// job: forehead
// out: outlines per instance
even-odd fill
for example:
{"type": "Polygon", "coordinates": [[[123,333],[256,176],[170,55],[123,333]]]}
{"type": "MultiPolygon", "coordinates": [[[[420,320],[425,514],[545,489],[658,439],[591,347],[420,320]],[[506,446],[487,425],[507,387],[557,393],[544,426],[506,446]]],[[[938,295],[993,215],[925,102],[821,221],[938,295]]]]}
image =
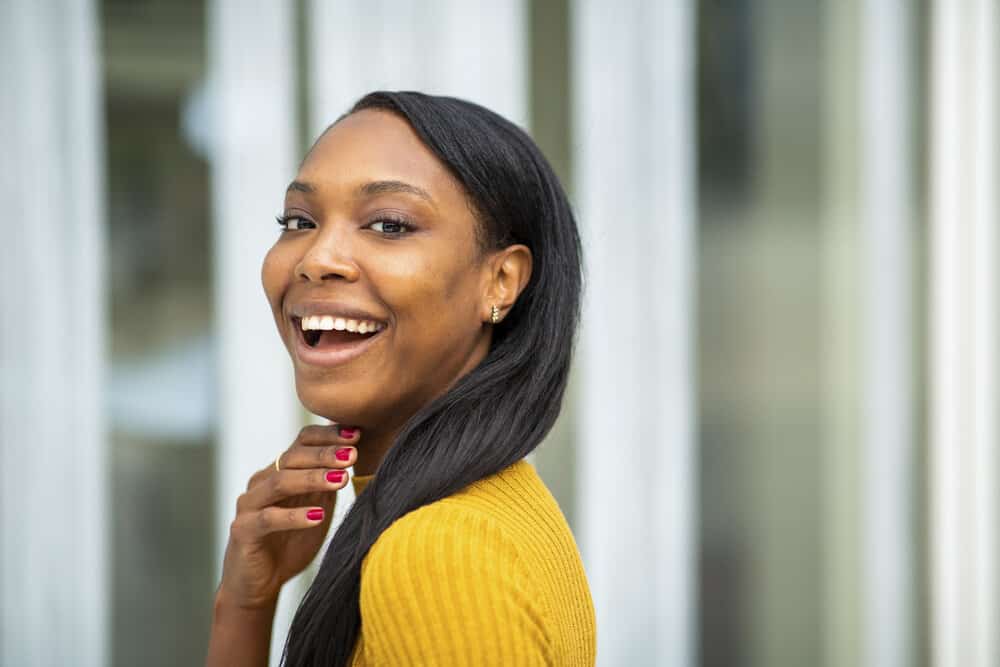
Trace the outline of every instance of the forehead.
{"type": "Polygon", "coordinates": [[[394,113],[378,110],[364,110],[347,116],[328,129],[317,141],[301,165],[297,179],[316,185],[320,191],[336,191],[342,189],[352,189],[363,182],[393,180],[412,184],[429,192],[438,204],[451,205],[464,200],[459,184],[431,150],[425,146],[407,122],[394,113]]]}

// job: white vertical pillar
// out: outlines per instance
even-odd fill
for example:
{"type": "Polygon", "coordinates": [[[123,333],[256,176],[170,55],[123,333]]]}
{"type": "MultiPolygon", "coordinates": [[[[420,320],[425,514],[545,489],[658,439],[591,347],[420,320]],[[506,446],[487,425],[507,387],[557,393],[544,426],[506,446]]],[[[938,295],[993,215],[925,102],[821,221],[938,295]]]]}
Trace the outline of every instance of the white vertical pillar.
{"type": "Polygon", "coordinates": [[[899,667],[914,663],[913,623],[913,503],[914,499],[913,320],[914,169],[910,110],[913,104],[910,4],[896,0],[855,0],[835,3],[828,8],[829,58],[827,173],[828,320],[825,326],[826,375],[830,379],[825,476],[830,492],[827,497],[827,604],[825,655],[828,663],[899,667]]]}
{"type": "MultiPolygon", "coordinates": [[[[214,245],[219,417],[217,469],[217,565],[219,575],[237,498],[244,491],[250,475],[290,445],[301,424],[294,388],[292,363],[280,339],[260,282],[262,259],[279,234],[273,218],[282,205],[285,188],[295,174],[295,91],[293,18],[290,4],[265,0],[212,0],[209,4],[208,42],[210,85],[213,114],[211,175],[214,219],[214,245]]],[[[271,663],[276,665],[297,600],[282,591],[273,633],[271,663]]]]}
{"type": "Polygon", "coordinates": [[[862,456],[863,576],[864,664],[873,667],[905,667],[911,664],[911,624],[913,561],[913,389],[913,318],[912,269],[914,212],[910,203],[914,200],[910,110],[912,106],[910,3],[900,0],[864,0],[860,17],[861,66],[858,72],[861,87],[859,173],[862,268],[862,405],[860,411],[863,452],[862,456]]]}
{"type": "Polygon", "coordinates": [[[7,665],[104,665],[109,663],[109,522],[105,402],[107,307],[105,273],[103,122],[96,7],[93,2],[17,0],[0,4],[0,198],[6,218],[0,250],[0,276],[3,286],[0,308],[0,496],[0,663],[7,665]]]}
{"type": "Polygon", "coordinates": [[[696,199],[694,161],[694,9],[690,2],[624,3],[580,0],[573,5],[574,167],[578,210],[584,238],[588,278],[580,350],[582,407],[579,503],[581,547],[597,610],[599,665],[652,664],[682,667],[697,664],[696,596],[697,588],[697,465],[695,453],[694,278],[696,199]],[[634,325],[611,326],[610,321],[634,325]]]}
{"type": "Polygon", "coordinates": [[[1000,495],[997,476],[998,459],[1000,396],[998,389],[1000,330],[1000,275],[997,266],[1000,256],[998,228],[1000,224],[1000,169],[997,164],[1000,151],[1000,27],[1000,10],[995,0],[977,0],[971,9],[974,50],[975,98],[971,105],[971,126],[975,135],[971,158],[974,170],[970,205],[971,285],[971,346],[972,362],[970,372],[973,487],[975,551],[975,649],[974,658],[979,665],[1000,664],[1000,647],[997,639],[1000,617],[998,594],[998,526],[1000,495]]]}
{"type": "Polygon", "coordinates": [[[497,3],[486,0],[346,0],[337,2],[312,0],[309,5],[310,127],[315,137],[364,94],[376,90],[416,90],[431,94],[456,96],[484,105],[523,127],[528,120],[527,42],[524,0],[505,0],[497,3]]]}
{"type": "Polygon", "coordinates": [[[862,114],[860,76],[863,59],[859,46],[862,0],[844,0],[824,4],[823,26],[826,41],[823,52],[825,93],[823,103],[826,134],[821,153],[824,163],[823,202],[824,295],[823,320],[821,324],[822,376],[826,385],[822,405],[824,413],[822,458],[824,493],[822,562],[823,566],[823,664],[832,667],[864,664],[863,573],[865,502],[860,493],[865,446],[861,437],[862,402],[859,398],[864,375],[861,351],[863,313],[860,301],[864,279],[861,267],[869,265],[862,253],[859,191],[862,114]]]}
{"type": "Polygon", "coordinates": [[[933,3],[931,45],[931,213],[930,394],[932,664],[938,667],[981,667],[998,664],[997,629],[997,477],[997,295],[998,225],[997,112],[998,9],[994,0],[938,0],[933,3]]]}

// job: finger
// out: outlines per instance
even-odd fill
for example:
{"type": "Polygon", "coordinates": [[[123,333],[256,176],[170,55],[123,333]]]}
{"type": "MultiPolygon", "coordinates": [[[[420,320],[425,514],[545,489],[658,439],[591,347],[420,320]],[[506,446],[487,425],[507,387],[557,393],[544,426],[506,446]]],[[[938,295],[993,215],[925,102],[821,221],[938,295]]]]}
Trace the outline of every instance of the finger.
{"type": "Polygon", "coordinates": [[[328,445],[334,442],[339,443],[355,443],[360,437],[360,428],[339,424],[329,425],[307,425],[300,430],[296,443],[308,446],[321,445],[328,445]]]}
{"type": "MultiPolygon", "coordinates": [[[[295,468],[328,467],[341,468],[353,466],[356,458],[356,451],[344,451],[343,445],[357,442],[360,438],[360,430],[355,427],[351,429],[339,424],[329,425],[309,425],[302,428],[292,445],[278,456],[277,461],[279,468],[295,468]],[[304,454],[300,450],[306,447],[315,449],[304,454]],[[350,436],[346,437],[340,434],[342,430],[350,436]],[[318,447],[321,451],[314,451],[318,447]]],[[[248,481],[246,489],[248,491],[278,471],[273,462],[253,474],[248,481]]]]}
{"type": "Polygon", "coordinates": [[[323,524],[328,514],[322,507],[308,507],[286,508],[269,506],[256,511],[246,512],[238,515],[231,524],[230,531],[231,538],[236,541],[250,542],[258,540],[262,537],[277,531],[307,528],[323,524]]]}
{"type": "Polygon", "coordinates": [[[281,464],[282,470],[289,469],[322,468],[346,468],[354,465],[358,454],[354,447],[342,445],[320,446],[294,446],[282,455],[281,464]]]}
{"type": "Polygon", "coordinates": [[[356,454],[352,447],[345,447],[360,440],[360,431],[355,428],[348,439],[341,435],[337,426],[310,425],[303,428],[291,447],[282,454],[279,463],[282,468],[302,468],[323,466],[332,467],[348,467],[353,464],[356,454]]]}
{"type": "Polygon", "coordinates": [[[346,467],[353,465],[354,453],[352,443],[356,444],[360,438],[360,432],[356,428],[349,432],[352,437],[345,437],[340,434],[339,425],[310,425],[303,428],[294,442],[280,457],[279,463],[281,468],[301,468],[322,466],[333,467],[346,467]]]}
{"type": "Polygon", "coordinates": [[[256,511],[290,497],[309,493],[338,491],[346,485],[349,478],[348,471],[337,469],[312,468],[303,470],[295,469],[283,469],[272,474],[266,480],[254,486],[237,499],[237,514],[256,511]]]}
{"type": "Polygon", "coordinates": [[[357,458],[357,451],[352,447],[346,447],[337,445],[324,447],[306,447],[295,445],[281,455],[280,463],[281,469],[277,470],[273,464],[257,471],[250,477],[246,489],[247,493],[268,480],[287,469],[333,468],[341,469],[353,466],[357,458]]]}

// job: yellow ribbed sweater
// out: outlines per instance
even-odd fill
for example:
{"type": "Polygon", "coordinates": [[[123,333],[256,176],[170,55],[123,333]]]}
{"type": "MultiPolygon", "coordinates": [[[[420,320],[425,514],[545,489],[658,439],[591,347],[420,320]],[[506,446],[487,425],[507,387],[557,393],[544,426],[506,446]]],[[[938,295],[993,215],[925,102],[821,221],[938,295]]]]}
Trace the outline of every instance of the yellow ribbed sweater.
{"type": "MultiPolygon", "coordinates": [[[[528,461],[521,460],[501,471],[474,483],[459,492],[404,515],[383,532],[363,560],[360,598],[361,630],[349,663],[352,667],[455,666],[467,665],[475,667],[537,665],[568,667],[596,664],[596,621],[592,598],[576,542],[554,497],[528,461]]],[[[352,476],[353,489],[359,494],[374,476],[352,476]]]]}

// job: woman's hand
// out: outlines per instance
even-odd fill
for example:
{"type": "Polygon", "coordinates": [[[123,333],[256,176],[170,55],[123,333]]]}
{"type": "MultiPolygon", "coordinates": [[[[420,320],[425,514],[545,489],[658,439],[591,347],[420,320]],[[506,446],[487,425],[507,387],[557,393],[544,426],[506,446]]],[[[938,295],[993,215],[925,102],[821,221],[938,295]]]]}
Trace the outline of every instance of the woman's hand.
{"type": "Polygon", "coordinates": [[[232,522],[217,596],[224,596],[227,602],[245,609],[263,609],[274,605],[282,585],[304,569],[315,557],[327,534],[336,500],[336,492],[347,484],[349,474],[344,469],[354,464],[357,454],[354,447],[360,436],[358,429],[343,428],[348,437],[341,435],[339,425],[310,425],[302,429],[294,442],[279,458],[280,472],[272,463],[251,476],[246,491],[238,499],[236,517],[232,522]]]}

